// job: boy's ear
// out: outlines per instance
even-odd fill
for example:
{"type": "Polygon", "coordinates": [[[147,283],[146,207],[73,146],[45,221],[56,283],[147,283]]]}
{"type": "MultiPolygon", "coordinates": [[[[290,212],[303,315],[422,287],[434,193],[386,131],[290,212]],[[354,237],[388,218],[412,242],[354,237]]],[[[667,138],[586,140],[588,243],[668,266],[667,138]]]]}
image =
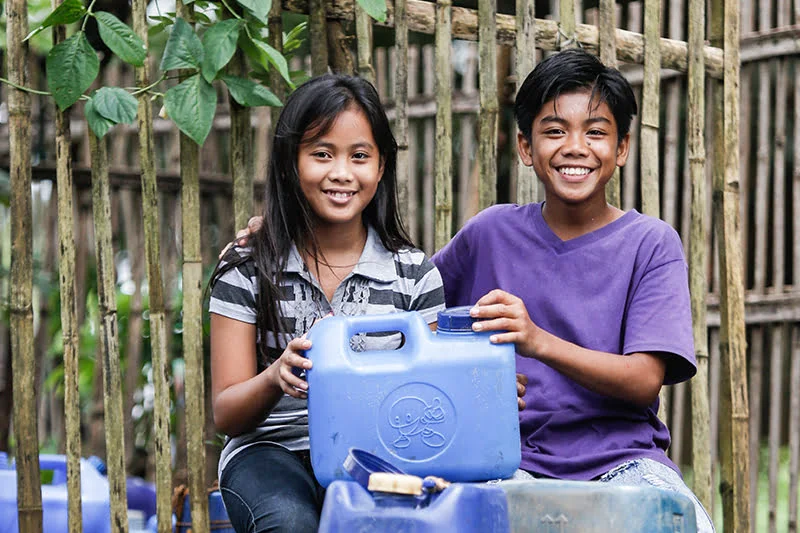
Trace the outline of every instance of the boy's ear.
{"type": "Polygon", "coordinates": [[[630,143],[630,132],[618,143],[617,150],[616,164],[618,167],[622,167],[626,164],[629,153],[630,143]]]}
{"type": "Polygon", "coordinates": [[[518,152],[520,158],[525,166],[532,166],[533,164],[532,148],[531,143],[525,136],[522,132],[518,132],[517,136],[518,152]]]}

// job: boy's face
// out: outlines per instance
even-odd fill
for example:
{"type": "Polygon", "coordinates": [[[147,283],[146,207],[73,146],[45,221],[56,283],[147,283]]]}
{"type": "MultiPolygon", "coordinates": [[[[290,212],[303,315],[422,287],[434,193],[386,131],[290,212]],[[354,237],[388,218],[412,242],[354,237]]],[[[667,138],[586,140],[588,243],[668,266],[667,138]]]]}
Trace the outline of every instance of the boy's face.
{"type": "Polygon", "coordinates": [[[520,133],[518,137],[519,154],[525,166],[533,166],[538,178],[543,184],[549,201],[561,201],[568,204],[588,203],[593,200],[605,202],[605,186],[612,176],[617,166],[623,166],[627,160],[629,144],[629,134],[619,143],[617,125],[614,117],[606,103],[591,99],[591,90],[586,90],[561,94],[557,99],[547,102],[532,122],[531,143],[520,133]]]}

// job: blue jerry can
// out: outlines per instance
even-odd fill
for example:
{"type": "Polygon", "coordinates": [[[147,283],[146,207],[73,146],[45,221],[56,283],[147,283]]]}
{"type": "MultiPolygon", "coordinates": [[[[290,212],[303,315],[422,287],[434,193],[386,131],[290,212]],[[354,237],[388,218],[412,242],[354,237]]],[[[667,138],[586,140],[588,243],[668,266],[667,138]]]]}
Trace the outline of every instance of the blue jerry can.
{"type": "Polygon", "coordinates": [[[390,462],[409,474],[439,476],[452,481],[477,481],[511,477],[521,461],[516,390],[514,345],[492,345],[488,335],[471,332],[471,319],[461,310],[458,319],[451,319],[452,309],[439,314],[439,332],[435,335],[418,312],[403,312],[383,315],[335,316],[318,322],[307,334],[314,344],[305,354],[314,364],[307,373],[310,446],[312,465],[318,481],[325,487],[336,479],[350,479],[342,467],[350,447],[360,448],[390,462]],[[369,349],[370,336],[403,334],[404,341],[399,349],[355,351],[351,348],[351,339],[359,336],[369,349]]]}
{"type": "Polygon", "coordinates": [[[605,533],[612,531],[631,533],[696,533],[696,517],[693,503],[688,497],[673,491],[654,487],[612,485],[596,482],[561,481],[557,480],[535,480],[531,481],[506,481],[499,484],[506,493],[512,533],[605,533]]]}
{"type": "MultiPolygon", "coordinates": [[[[235,533],[233,528],[229,520],[220,492],[216,490],[209,493],[209,510],[210,530],[216,533],[235,533]]],[[[191,533],[192,529],[191,506],[191,497],[187,494],[183,502],[183,511],[180,519],[175,524],[177,533],[191,533]]]]}
{"type": "MultiPolygon", "coordinates": [[[[39,458],[41,472],[52,471],[51,483],[42,485],[43,525],[43,533],[67,533],[68,529],[67,473],[66,456],[41,454],[39,458]]],[[[87,533],[110,533],[110,510],[108,482],[89,461],[81,458],[81,494],[83,531],[87,533]]],[[[0,468],[0,522],[3,533],[18,533],[17,496],[17,485],[16,470],[13,463],[9,465],[4,462],[0,468]]]]}

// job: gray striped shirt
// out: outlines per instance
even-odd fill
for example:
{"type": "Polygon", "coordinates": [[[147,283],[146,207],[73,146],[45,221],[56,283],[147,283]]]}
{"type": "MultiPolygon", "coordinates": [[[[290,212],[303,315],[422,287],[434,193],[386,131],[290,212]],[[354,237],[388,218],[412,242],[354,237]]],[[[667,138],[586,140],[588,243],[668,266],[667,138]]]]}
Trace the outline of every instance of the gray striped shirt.
{"type": "MultiPolygon", "coordinates": [[[[359,260],[353,270],[338,286],[330,303],[318,282],[307,270],[296,248],[292,246],[282,282],[281,311],[287,331],[293,332],[279,336],[280,346],[276,346],[274,336],[270,334],[266,340],[269,351],[278,356],[288,341],[305,333],[317,319],[329,314],[344,315],[384,314],[412,310],[420,312],[428,323],[436,322],[437,312],[444,309],[444,294],[441,276],[431,261],[419,249],[403,249],[396,253],[389,252],[382,244],[376,231],[370,227],[365,247],[359,260]]],[[[219,467],[220,474],[231,457],[246,447],[259,442],[273,442],[292,450],[309,449],[307,401],[284,395],[267,418],[254,431],[227,439],[221,455],[219,467]]],[[[254,261],[249,260],[224,273],[216,282],[211,292],[209,312],[247,323],[256,324],[258,283],[254,261]]],[[[351,347],[357,351],[397,348],[401,339],[400,334],[388,335],[360,335],[351,340],[351,347]]],[[[245,248],[235,248],[243,256],[250,251],[245,248]]]]}

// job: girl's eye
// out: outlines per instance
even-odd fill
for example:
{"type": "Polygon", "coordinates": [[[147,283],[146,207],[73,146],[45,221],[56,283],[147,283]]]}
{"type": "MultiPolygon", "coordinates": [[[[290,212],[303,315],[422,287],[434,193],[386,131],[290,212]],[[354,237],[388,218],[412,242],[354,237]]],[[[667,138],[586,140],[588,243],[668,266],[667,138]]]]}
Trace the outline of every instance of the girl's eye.
{"type": "Polygon", "coordinates": [[[369,154],[368,154],[364,152],[358,152],[354,154],[353,153],[353,158],[359,160],[363,160],[369,158],[369,154]]]}
{"type": "Polygon", "coordinates": [[[330,155],[326,152],[321,151],[317,151],[310,154],[314,157],[321,158],[328,158],[329,156],[330,155]]]}

